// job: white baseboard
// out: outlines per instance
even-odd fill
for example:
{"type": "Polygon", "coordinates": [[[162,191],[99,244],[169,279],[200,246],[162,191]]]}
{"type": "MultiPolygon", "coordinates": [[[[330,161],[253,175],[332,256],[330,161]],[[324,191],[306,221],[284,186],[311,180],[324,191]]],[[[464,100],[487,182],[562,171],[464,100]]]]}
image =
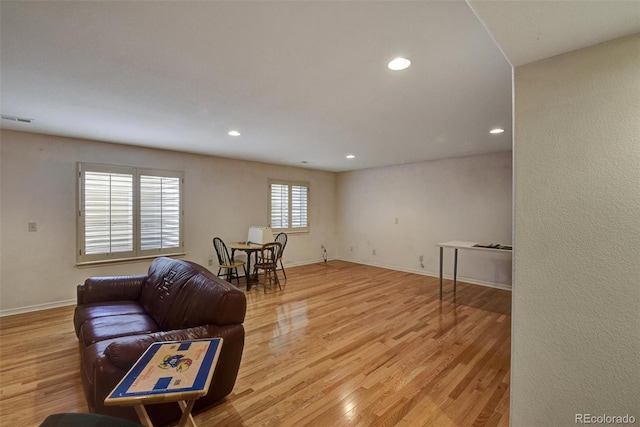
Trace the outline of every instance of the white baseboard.
{"type": "MultiPolygon", "coordinates": [[[[55,302],[10,309],[0,310],[0,317],[26,313],[72,305],[76,305],[76,300],[73,299],[55,302]]],[[[440,274],[417,269],[410,269],[379,263],[373,263],[360,260],[341,258],[329,258],[327,261],[338,260],[382,268],[438,278],[440,274]]],[[[511,291],[512,289],[511,285],[482,281],[470,278],[458,276],[457,281],[462,282],[511,291]]],[[[321,263],[325,260],[322,259],[315,259],[290,263],[285,263],[285,268],[321,263]]],[[[444,278],[451,280],[454,278],[449,275],[443,275],[444,278]]]]}
{"type": "MultiPolygon", "coordinates": [[[[307,265],[316,264],[324,262],[324,259],[320,258],[321,259],[317,259],[304,261],[292,263],[285,263],[285,268],[301,266],[307,265]]],[[[338,258],[328,258],[327,261],[333,260],[338,258]]]]}
{"type": "MultiPolygon", "coordinates": [[[[416,269],[409,269],[396,266],[379,263],[374,263],[366,261],[353,259],[341,258],[336,258],[344,261],[392,270],[399,271],[432,277],[439,278],[439,273],[416,269]]],[[[457,282],[463,282],[488,287],[511,291],[512,289],[511,284],[504,284],[479,280],[467,277],[457,276],[457,282]]],[[[444,279],[453,280],[453,275],[442,274],[444,279]]]]}
{"type": "Polygon", "coordinates": [[[17,308],[12,309],[0,310],[0,317],[8,316],[17,314],[21,314],[38,311],[55,308],[66,306],[75,305],[77,301],[75,299],[67,300],[49,303],[35,305],[17,308]]]}
{"type": "MultiPolygon", "coordinates": [[[[313,260],[300,261],[298,262],[292,263],[284,262],[284,266],[285,268],[289,268],[307,265],[322,263],[325,259],[315,259],[313,260]]],[[[327,261],[330,261],[338,258],[328,258],[327,261]]],[[[244,274],[240,274],[239,277],[244,278],[244,274]]],[[[280,269],[278,266],[278,271],[280,271],[280,269]]]]}

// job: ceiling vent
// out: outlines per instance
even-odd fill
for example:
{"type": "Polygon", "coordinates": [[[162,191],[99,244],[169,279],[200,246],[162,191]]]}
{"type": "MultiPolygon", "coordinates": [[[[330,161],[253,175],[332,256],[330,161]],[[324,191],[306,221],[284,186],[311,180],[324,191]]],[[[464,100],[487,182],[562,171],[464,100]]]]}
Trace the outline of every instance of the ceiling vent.
{"type": "Polygon", "coordinates": [[[24,123],[32,123],[34,120],[30,118],[27,118],[14,116],[2,114],[2,116],[1,114],[2,119],[7,120],[19,122],[24,123]]]}

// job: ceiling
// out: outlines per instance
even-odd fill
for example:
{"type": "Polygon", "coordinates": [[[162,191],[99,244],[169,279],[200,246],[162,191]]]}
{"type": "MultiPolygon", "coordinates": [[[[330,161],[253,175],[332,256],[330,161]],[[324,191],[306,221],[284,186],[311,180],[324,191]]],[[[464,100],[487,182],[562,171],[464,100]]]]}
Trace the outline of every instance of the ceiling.
{"type": "Polygon", "coordinates": [[[562,1],[552,0],[534,1],[510,0],[504,1],[476,0],[467,1],[490,32],[510,63],[515,67],[606,41],[640,32],[640,0],[570,0],[562,1]]]}
{"type": "Polygon", "coordinates": [[[2,119],[2,128],[334,171],[343,171],[511,150],[511,67],[635,32],[640,32],[640,2],[636,1],[469,1],[246,1],[152,2],[82,1],[1,1],[0,6],[0,107],[3,115],[34,119],[31,124],[2,119]],[[386,64],[397,55],[409,58],[413,66],[403,71],[390,71],[386,64]],[[507,130],[499,135],[488,134],[496,126],[507,130]],[[229,130],[239,130],[241,136],[228,136],[229,130]]]}

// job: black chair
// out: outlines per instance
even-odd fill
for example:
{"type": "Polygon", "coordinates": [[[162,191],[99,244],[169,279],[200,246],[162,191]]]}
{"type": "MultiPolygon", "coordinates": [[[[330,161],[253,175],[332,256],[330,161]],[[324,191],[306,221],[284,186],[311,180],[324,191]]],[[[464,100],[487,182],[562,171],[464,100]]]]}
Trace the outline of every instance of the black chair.
{"type": "Polygon", "coordinates": [[[282,271],[286,282],[287,279],[286,274],[283,264],[282,260],[282,256],[286,246],[288,238],[287,234],[283,232],[280,233],[275,236],[275,241],[280,243],[281,244],[281,248],[280,252],[278,256],[277,262],[279,262],[282,271]]]}
{"type": "Polygon", "coordinates": [[[227,247],[223,240],[216,236],[213,240],[213,244],[217,254],[219,269],[217,275],[218,277],[225,277],[228,282],[231,282],[235,276],[239,287],[240,283],[238,271],[238,267],[242,267],[245,275],[248,278],[244,261],[236,261],[230,258],[227,247]],[[223,276],[220,273],[224,270],[223,276]]]}
{"type": "Polygon", "coordinates": [[[282,289],[280,283],[276,270],[277,266],[278,255],[281,251],[282,245],[278,242],[271,242],[269,243],[263,244],[259,253],[259,257],[254,267],[254,275],[258,275],[258,270],[265,270],[265,276],[264,291],[266,294],[266,282],[268,278],[269,288],[271,288],[272,282],[272,274],[275,279],[275,283],[277,284],[280,290],[282,289]]]}
{"type": "Polygon", "coordinates": [[[58,414],[49,415],[39,427],[144,427],[143,425],[127,420],[99,414],[75,413],[62,413],[58,414]]]}

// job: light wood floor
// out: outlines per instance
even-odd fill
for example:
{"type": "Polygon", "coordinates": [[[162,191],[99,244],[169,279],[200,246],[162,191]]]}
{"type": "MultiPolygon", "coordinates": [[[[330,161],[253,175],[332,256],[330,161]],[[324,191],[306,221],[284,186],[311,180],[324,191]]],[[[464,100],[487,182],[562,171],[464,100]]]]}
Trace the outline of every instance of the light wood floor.
{"type": "MultiPolygon", "coordinates": [[[[339,261],[287,269],[288,280],[282,291],[272,290],[265,295],[261,287],[247,292],[246,343],[239,375],[233,392],[220,404],[194,417],[201,426],[508,426],[509,409],[511,292],[461,283],[455,298],[451,291],[451,283],[446,281],[444,302],[438,299],[438,279],[339,261]]],[[[6,317],[0,319],[0,426],[38,426],[48,414],[63,412],[87,412],[79,377],[79,356],[72,324],[73,306],[6,317]]]]}

